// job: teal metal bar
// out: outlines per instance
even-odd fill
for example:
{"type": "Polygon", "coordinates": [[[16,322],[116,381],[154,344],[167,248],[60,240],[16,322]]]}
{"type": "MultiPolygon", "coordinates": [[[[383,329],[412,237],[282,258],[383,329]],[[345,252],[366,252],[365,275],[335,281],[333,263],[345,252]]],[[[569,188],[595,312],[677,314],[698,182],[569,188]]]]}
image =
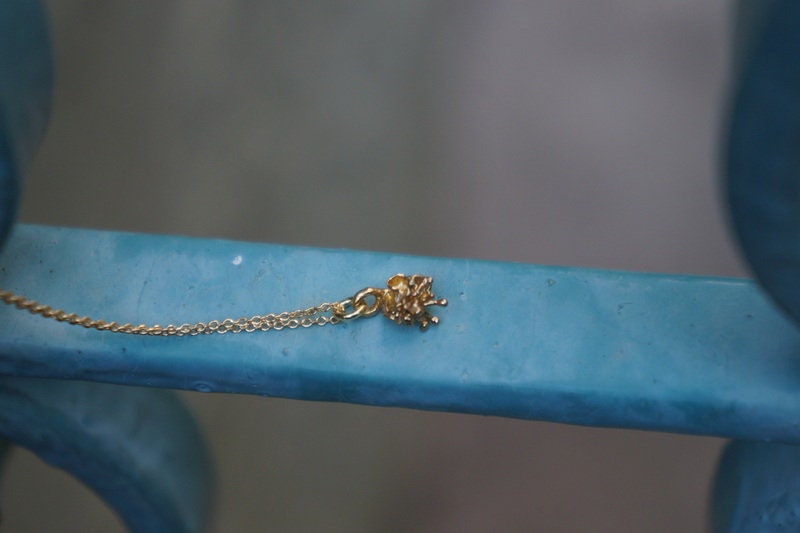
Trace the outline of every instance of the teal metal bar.
{"type": "Polygon", "coordinates": [[[424,333],[376,318],[311,329],[177,338],[141,337],[95,331],[47,320],[4,305],[0,310],[0,374],[70,379],[485,414],[581,424],[800,442],[800,333],[749,282],[743,280],[616,272],[451,259],[440,259],[211,240],[18,225],[0,258],[0,285],[81,315],[138,323],[177,323],[289,310],[345,298],[365,286],[378,285],[395,272],[432,274],[437,294],[451,301],[439,314],[442,322],[424,333]]]}

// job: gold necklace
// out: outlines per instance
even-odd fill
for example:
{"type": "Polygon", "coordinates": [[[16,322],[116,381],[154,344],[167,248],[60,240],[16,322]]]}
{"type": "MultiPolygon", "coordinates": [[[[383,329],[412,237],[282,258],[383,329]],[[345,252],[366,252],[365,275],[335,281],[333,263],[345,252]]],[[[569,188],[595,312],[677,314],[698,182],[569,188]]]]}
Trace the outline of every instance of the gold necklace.
{"type": "Polygon", "coordinates": [[[192,324],[170,325],[166,326],[109,322],[75,314],[53,308],[12,292],[0,289],[0,301],[36,315],[87,328],[118,333],[155,336],[192,336],[216,333],[220,334],[303,328],[333,324],[357,318],[374,316],[380,311],[384,316],[401,325],[419,325],[423,331],[433,324],[438,324],[439,319],[427,310],[430,305],[447,306],[447,299],[437,299],[432,292],[433,277],[416,274],[409,276],[397,274],[388,279],[386,289],[370,287],[361,290],[352,297],[333,303],[324,303],[304,309],[235,319],[229,318],[192,324]]]}

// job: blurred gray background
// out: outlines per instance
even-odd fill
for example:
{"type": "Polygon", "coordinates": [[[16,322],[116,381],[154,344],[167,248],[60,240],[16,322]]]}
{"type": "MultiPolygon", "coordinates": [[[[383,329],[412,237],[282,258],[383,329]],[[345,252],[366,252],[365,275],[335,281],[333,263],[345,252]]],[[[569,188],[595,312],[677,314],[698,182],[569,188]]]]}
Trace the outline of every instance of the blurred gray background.
{"type": "MultiPolygon", "coordinates": [[[[28,180],[21,217],[25,222],[591,267],[715,275],[744,275],[719,204],[717,159],[728,80],[731,9],[727,2],[687,0],[392,1],[352,2],[106,2],[50,1],[59,78],[51,129],[28,180]]],[[[233,396],[184,394],[205,428],[216,458],[220,486],[213,532],[677,532],[702,531],[712,473],[723,441],[719,439],[579,427],[471,416],[233,396]]],[[[122,531],[116,519],[90,491],[22,450],[14,454],[1,487],[6,531],[122,531]]]]}

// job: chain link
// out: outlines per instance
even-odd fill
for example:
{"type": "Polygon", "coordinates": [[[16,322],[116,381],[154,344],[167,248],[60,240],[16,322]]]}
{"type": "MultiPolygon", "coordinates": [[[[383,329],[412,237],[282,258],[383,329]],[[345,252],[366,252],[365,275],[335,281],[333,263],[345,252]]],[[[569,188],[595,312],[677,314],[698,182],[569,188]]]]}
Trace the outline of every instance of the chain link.
{"type": "Polygon", "coordinates": [[[70,313],[41,304],[36,301],[6,290],[0,289],[0,301],[36,315],[87,328],[118,333],[153,336],[190,336],[275,330],[305,328],[341,322],[345,307],[352,304],[350,299],[335,303],[324,303],[304,309],[274,314],[260,315],[235,319],[213,320],[207,322],[187,323],[176,325],[171,324],[166,326],[110,322],[70,313]]]}

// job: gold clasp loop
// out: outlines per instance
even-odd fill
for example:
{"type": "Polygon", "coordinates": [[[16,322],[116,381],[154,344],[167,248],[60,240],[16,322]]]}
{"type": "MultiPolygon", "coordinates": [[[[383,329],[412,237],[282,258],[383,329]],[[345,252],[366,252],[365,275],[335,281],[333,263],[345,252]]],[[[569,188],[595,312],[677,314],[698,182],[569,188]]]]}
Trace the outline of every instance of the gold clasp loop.
{"type": "Polygon", "coordinates": [[[334,307],[333,312],[334,316],[341,320],[348,320],[361,317],[371,317],[378,313],[382,305],[384,295],[387,291],[385,289],[371,288],[364,288],[352,297],[340,302],[334,307]],[[349,312],[348,308],[353,308],[349,312]]]}
{"type": "Polygon", "coordinates": [[[359,316],[370,317],[376,314],[380,309],[383,303],[383,299],[387,291],[386,289],[370,288],[361,289],[353,298],[353,306],[358,310],[360,314],[359,316]],[[368,303],[368,298],[372,298],[372,302],[368,303]]]}

